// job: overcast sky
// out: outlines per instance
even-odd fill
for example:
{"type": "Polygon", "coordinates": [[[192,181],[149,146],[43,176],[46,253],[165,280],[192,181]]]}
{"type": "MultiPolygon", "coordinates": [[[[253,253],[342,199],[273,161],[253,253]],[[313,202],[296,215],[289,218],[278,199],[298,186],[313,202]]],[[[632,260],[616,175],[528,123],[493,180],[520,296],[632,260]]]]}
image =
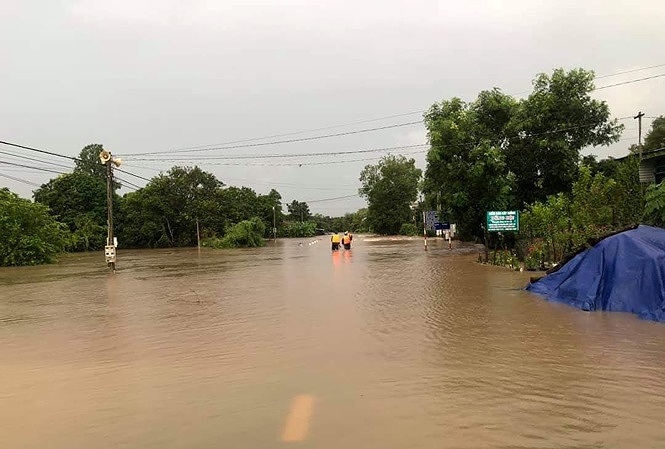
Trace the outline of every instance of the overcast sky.
{"type": "MultiPolygon", "coordinates": [[[[127,162],[122,168],[148,178],[174,165],[172,149],[242,140],[317,128],[328,129],[249,143],[308,137],[419,121],[420,113],[340,127],[331,126],[424,110],[436,101],[456,96],[472,101],[480,90],[497,87],[510,94],[528,93],[534,74],[560,67],[593,69],[598,76],[665,63],[665,7],[662,0],[536,1],[335,0],[330,2],[223,0],[0,0],[0,139],[76,157],[85,144],[100,143],[127,162]],[[130,154],[159,151],[158,161],[139,161],[130,154]]],[[[307,158],[195,162],[227,184],[249,186],[263,194],[273,187],[282,194],[284,202],[317,200],[357,194],[359,172],[370,160],[324,165],[320,162],[380,158],[381,152],[307,158]],[[212,165],[231,162],[237,164],[304,164],[300,166],[212,165]]],[[[287,144],[219,150],[199,153],[206,156],[327,152],[379,148],[426,143],[424,126],[418,124],[340,137],[287,144]]],[[[634,115],[641,109],[648,117],[665,114],[665,77],[598,91],[595,96],[608,102],[614,117],[634,115]]],[[[364,206],[364,200],[357,198],[309,203],[311,210],[336,216],[364,206]]],[[[586,151],[602,156],[624,156],[627,147],[637,141],[637,121],[627,119],[624,140],[611,147],[586,151]]],[[[57,175],[0,164],[0,173],[40,184],[57,175]]],[[[665,66],[596,80],[599,86],[665,73],[665,66]]],[[[25,197],[31,197],[32,186],[1,177],[0,183],[25,197]]],[[[424,170],[425,148],[412,148],[413,155],[424,170]]],[[[142,187],[146,182],[123,174],[127,180],[142,187]]],[[[0,153],[0,161],[19,161],[0,153]]],[[[26,156],[41,158],[37,153],[22,152],[26,156]]],[[[0,151],[16,151],[1,145],[0,151]]]]}

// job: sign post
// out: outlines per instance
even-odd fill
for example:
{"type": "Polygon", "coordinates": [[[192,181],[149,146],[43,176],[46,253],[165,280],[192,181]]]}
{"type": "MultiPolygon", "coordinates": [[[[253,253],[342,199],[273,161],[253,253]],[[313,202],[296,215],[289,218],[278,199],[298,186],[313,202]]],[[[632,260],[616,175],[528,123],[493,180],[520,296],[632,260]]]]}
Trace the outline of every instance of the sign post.
{"type": "MultiPolygon", "coordinates": [[[[486,221],[485,234],[492,232],[499,233],[501,240],[503,239],[502,232],[509,231],[519,231],[519,211],[515,210],[511,211],[486,211],[486,221]]],[[[485,251],[485,261],[488,262],[488,244],[486,236],[485,251]]],[[[496,245],[495,243],[494,256],[494,262],[496,262],[496,245]]]]}
{"type": "Polygon", "coordinates": [[[486,228],[488,232],[518,231],[519,231],[519,211],[486,211],[486,228]]]}

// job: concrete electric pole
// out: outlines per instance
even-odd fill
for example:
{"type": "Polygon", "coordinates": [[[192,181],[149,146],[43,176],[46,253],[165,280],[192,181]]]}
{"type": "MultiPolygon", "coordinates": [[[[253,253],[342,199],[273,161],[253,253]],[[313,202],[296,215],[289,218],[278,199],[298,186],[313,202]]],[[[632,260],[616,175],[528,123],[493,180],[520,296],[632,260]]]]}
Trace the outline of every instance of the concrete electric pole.
{"type": "Polygon", "coordinates": [[[643,112],[639,111],[637,115],[633,118],[638,120],[638,145],[640,161],[642,158],[642,138],[641,140],[642,132],[642,118],[645,114],[643,112]]]}
{"type": "Polygon", "coordinates": [[[116,240],[113,234],[113,195],[114,191],[113,176],[113,166],[119,167],[122,161],[118,158],[113,158],[110,152],[104,150],[100,153],[99,157],[101,163],[106,165],[107,189],[107,240],[105,248],[105,256],[107,264],[112,270],[114,274],[116,270],[116,240]]]}

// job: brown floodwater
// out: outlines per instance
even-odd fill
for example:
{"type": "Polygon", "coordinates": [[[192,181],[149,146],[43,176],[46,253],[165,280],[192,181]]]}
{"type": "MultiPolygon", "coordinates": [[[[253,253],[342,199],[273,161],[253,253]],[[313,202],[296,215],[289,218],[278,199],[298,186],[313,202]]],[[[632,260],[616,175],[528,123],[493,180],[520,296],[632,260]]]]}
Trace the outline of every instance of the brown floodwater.
{"type": "Polygon", "coordinates": [[[445,245],[430,241],[429,251],[423,251],[422,242],[357,239],[351,251],[331,254],[328,241],[284,240],[257,250],[119,250],[118,274],[109,274],[101,253],[65,256],[57,265],[0,269],[0,446],[4,448],[498,448],[665,448],[665,325],[643,321],[626,314],[589,313],[545,301],[521,289],[530,275],[476,264],[477,248],[459,247],[449,251],[445,245]]]}

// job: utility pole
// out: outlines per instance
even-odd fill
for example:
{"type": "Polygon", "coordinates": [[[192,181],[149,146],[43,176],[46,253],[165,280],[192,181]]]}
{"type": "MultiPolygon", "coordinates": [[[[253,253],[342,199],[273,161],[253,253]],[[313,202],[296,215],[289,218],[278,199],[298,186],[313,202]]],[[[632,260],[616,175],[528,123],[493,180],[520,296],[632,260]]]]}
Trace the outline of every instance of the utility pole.
{"type": "Polygon", "coordinates": [[[645,114],[641,111],[639,111],[637,115],[633,118],[638,120],[638,143],[639,155],[640,161],[642,158],[642,137],[641,139],[642,131],[642,118],[645,114]]]}
{"type": "Polygon", "coordinates": [[[116,248],[115,239],[113,233],[113,195],[114,191],[113,178],[113,164],[118,168],[121,164],[121,160],[118,158],[113,158],[110,152],[103,150],[99,156],[101,163],[106,164],[107,190],[107,243],[105,247],[105,256],[107,264],[115,275],[116,269],[116,248]]]}
{"type": "Polygon", "coordinates": [[[113,175],[111,158],[106,162],[107,176],[107,223],[108,227],[107,238],[107,264],[115,274],[115,266],[116,258],[114,242],[113,227],[113,175]]]}
{"type": "Polygon", "coordinates": [[[427,251],[427,240],[426,219],[426,214],[425,209],[424,196],[421,196],[422,205],[423,209],[423,226],[424,246],[424,250],[427,251]]]}
{"type": "Polygon", "coordinates": [[[197,237],[197,247],[199,251],[201,249],[200,238],[200,231],[198,215],[197,215],[196,219],[197,237]]]}
{"type": "Polygon", "coordinates": [[[276,242],[276,230],[277,232],[276,225],[276,211],[275,206],[272,206],[273,210],[273,234],[275,244],[276,242]]]}

